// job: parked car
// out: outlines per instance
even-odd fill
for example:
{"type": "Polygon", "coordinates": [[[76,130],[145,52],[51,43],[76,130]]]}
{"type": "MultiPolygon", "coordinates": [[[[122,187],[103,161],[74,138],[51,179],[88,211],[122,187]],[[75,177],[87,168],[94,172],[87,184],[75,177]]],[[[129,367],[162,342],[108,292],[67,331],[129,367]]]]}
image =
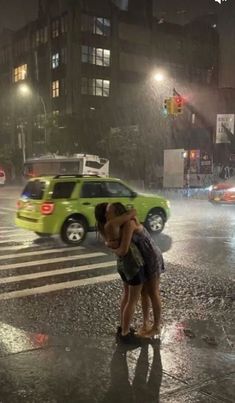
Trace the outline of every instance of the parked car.
{"type": "Polygon", "coordinates": [[[6,179],[5,171],[4,170],[0,168],[0,185],[3,186],[5,185],[6,179]]]}
{"type": "Polygon", "coordinates": [[[232,176],[232,177],[223,182],[217,184],[210,187],[209,189],[208,198],[211,203],[216,204],[220,204],[235,205],[235,176],[232,176]]]}
{"type": "Polygon", "coordinates": [[[138,193],[133,190],[125,183],[118,179],[84,175],[58,175],[53,177],[42,177],[34,178],[28,181],[17,204],[16,225],[22,228],[33,231],[40,236],[59,234],[65,243],[73,245],[78,245],[84,240],[88,231],[95,231],[96,227],[94,212],[95,206],[102,202],[121,202],[128,208],[134,207],[137,211],[140,221],[145,224],[149,231],[153,233],[159,233],[162,231],[170,213],[170,205],[169,201],[162,197],[155,195],[145,195],[138,193]]]}

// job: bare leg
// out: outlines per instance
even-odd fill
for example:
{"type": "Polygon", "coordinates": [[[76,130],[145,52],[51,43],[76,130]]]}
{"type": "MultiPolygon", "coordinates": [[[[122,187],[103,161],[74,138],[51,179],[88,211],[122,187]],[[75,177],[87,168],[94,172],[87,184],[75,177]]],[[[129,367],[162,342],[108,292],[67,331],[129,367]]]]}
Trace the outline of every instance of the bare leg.
{"type": "Polygon", "coordinates": [[[156,276],[146,283],[146,285],[148,294],[151,300],[152,305],[154,322],[152,327],[150,331],[146,332],[146,335],[151,336],[156,335],[154,334],[160,333],[160,328],[161,310],[160,289],[160,276],[156,276]]]}
{"type": "Polygon", "coordinates": [[[123,314],[124,308],[126,305],[128,301],[129,290],[129,286],[124,281],[123,284],[123,292],[121,297],[120,306],[120,325],[122,329],[123,323],[123,314]]]}
{"type": "Polygon", "coordinates": [[[122,334],[123,336],[129,333],[129,330],[130,324],[136,308],[138,300],[139,300],[141,292],[143,285],[141,284],[142,285],[133,286],[129,286],[128,296],[128,300],[126,305],[125,306],[123,311],[122,324],[122,334]]]}
{"type": "Polygon", "coordinates": [[[148,294],[148,291],[145,285],[144,285],[141,292],[141,300],[143,316],[143,324],[138,331],[138,334],[141,336],[145,334],[146,332],[150,330],[150,308],[151,302],[150,298],[148,294]]]}

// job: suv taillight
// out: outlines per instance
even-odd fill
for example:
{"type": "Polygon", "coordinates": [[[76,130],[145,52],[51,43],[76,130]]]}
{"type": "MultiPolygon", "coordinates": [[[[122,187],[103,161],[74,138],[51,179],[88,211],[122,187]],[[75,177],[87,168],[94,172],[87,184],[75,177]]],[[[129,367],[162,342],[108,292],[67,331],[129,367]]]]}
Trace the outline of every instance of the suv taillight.
{"type": "Polygon", "coordinates": [[[55,206],[53,202],[45,202],[40,206],[40,210],[43,215],[49,215],[53,213],[54,209],[55,206]]]}
{"type": "Polygon", "coordinates": [[[0,177],[5,177],[5,176],[4,172],[0,171],[0,177]]]}

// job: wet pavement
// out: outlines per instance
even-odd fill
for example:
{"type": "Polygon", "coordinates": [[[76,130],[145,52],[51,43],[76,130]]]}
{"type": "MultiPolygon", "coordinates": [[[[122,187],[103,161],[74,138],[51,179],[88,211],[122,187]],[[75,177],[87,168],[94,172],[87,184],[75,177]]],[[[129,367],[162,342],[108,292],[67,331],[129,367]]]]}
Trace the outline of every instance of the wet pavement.
{"type": "MultiPolygon", "coordinates": [[[[205,201],[195,200],[173,201],[172,216],[163,233],[155,239],[164,253],[167,269],[161,280],[161,291],[163,306],[163,330],[160,344],[144,345],[136,349],[124,349],[115,344],[115,330],[118,323],[118,308],[121,286],[115,271],[114,258],[92,234],[81,248],[75,249],[66,248],[57,238],[39,240],[34,234],[17,230],[13,225],[15,202],[18,189],[0,189],[0,368],[0,402],[41,402],[45,403],[70,402],[92,403],[124,402],[156,402],[189,403],[234,402],[235,390],[234,317],[235,225],[235,208],[215,208],[205,201]]],[[[133,323],[137,326],[141,319],[140,307],[133,323]]]]}
{"type": "Polygon", "coordinates": [[[55,337],[40,333],[28,333],[7,325],[1,326],[1,365],[0,390],[1,402],[11,403],[26,402],[56,403],[73,402],[89,403],[150,402],[201,402],[234,402],[234,357],[226,335],[211,323],[190,321],[186,323],[173,323],[163,329],[162,340],[131,349],[115,344],[114,337],[96,337],[83,338],[76,336],[55,337]],[[216,345],[209,344],[202,338],[203,334],[216,334],[216,345]],[[186,336],[184,330],[190,327],[194,333],[194,338],[186,336]]]}

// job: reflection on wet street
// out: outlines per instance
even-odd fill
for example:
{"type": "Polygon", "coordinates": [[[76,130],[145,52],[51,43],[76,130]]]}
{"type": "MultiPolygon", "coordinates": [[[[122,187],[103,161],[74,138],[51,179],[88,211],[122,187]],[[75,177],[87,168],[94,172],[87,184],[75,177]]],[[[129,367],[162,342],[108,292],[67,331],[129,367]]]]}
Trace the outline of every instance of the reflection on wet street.
{"type": "MultiPolygon", "coordinates": [[[[14,205],[12,201],[0,200],[1,211],[0,236],[0,354],[1,365],[0,382],[0,401],[7,403],[65,403],[69,402],[96,403],[120,402],[125,403],[193,403],[234,402],[234,350],[235,336],[234,321],[235,211],[231,208],[215,208],[205,201],[193,200],[172,200],[172,215],[163,233],[155,238],[165,257],[166,271],[161,280],[163,315],[161,342],[143,344],[137,348],[126,348],[115,343],[115,333],[119,318],[119,302],[121,287],[116,271],[116,265],[114,257],[94,234],[89,236],[84,245],[70,249],[56,237],[39,239],[35,234],[15,228],[13,224],[14,205]]],[[[141,320],[142,314],[139,306],[133,325],[137,327],[141,320]]]]}

